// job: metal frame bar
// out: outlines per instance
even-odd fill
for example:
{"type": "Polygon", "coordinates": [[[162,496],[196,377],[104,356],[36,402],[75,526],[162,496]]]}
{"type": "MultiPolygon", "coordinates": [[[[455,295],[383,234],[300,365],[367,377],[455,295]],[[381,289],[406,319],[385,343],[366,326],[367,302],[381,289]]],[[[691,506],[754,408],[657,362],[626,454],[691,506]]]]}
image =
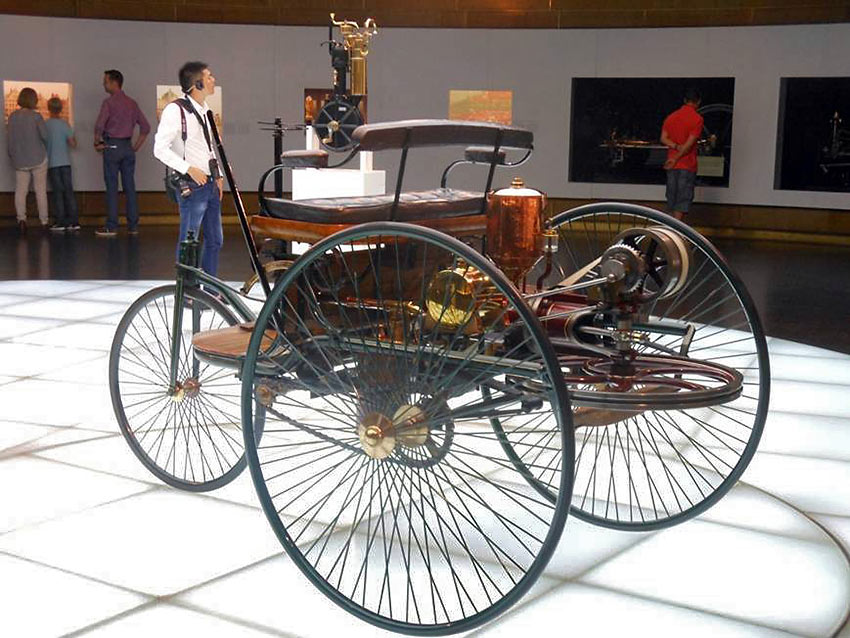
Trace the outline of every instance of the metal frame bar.
{"type": "MultiPolygon", "coordinates": [[[[469,164],[476,165],[482,163],[467,159],[459,159],[449,164],[444,171],[441,178],[440,187],[442,188],[446,188],[448,176],[450,171],[457,166],[463,164],[469,164]]],[[[518,166],[524,164],[531,156],[533,149],[528,149],[523,157],[514,162],[497,163],[498,168],[508,168],[518,166]]]]}
{"type": "Polygon", "coordinates": [[[487,180],[484,191],[484,195],[482,201],[480,213],[485,215],[487,207],[487,196],[491,188],[496,166],[498,163],[498,153],[500,149],[503,136],[503,128],[498,128],[494,142],[493,155],[490,164],[487,180]]]}
{"type": "Polygon", "coordinates": [[[393,203],[390,215],[390,221],[396,221],[396,217],[404,176],[411,134],[411,128],[406,128],[405,134],[400,160],[393,203]]]}
{"type": "Polygon", "coordinates": [[[246,211],[230,165],[211,111],[208,111],[206,115],[210,129],[213,135],[224,173],[230,187],[245,242],[253,268],[258,277],[266,296],[270,296],[271,290],[266,272],[259,259],[259,254],[249,224],[246,211]]]}

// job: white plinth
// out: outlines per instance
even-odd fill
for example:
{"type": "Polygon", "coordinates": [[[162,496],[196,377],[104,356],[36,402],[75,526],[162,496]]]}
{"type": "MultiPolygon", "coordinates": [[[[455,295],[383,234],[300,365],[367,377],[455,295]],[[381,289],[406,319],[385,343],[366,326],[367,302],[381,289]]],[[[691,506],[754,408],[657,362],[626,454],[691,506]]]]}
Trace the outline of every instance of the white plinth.
{"type": "MultiPolygon", "coordinates": [[[[292,199],[297,200],[318,198],[368,196],[385,194],[385,171],[372,169],[373,152],[362,152],[358,154],[359,168],[315,169],[292,169],[292,199]]],[[[315,150],[321,148],[313,126],[307,126],[305,132],[305,145],[308,150],[315,150]]]]}
{"type": "Polygon", "coordinates": [[[297,200],[317,198],[364,196],[368,195],[381,195],[385,193],[385,170],[373,170],[363,171],[356,169],[311,169],[293,169],[292,174],[292,199],[297,200]]]}
{"type": "MultiPolygon", "coordinates": [[[[358,157],[359,163],[359,168],[305,169],[292,169],[292,200],[319,198],[381,195],[385,193],[385,171],[372,169],[372,152],[361,152],[358,157]]],[[[308,140],[316,140],[311,128],[308,127],[308,140]]]]}

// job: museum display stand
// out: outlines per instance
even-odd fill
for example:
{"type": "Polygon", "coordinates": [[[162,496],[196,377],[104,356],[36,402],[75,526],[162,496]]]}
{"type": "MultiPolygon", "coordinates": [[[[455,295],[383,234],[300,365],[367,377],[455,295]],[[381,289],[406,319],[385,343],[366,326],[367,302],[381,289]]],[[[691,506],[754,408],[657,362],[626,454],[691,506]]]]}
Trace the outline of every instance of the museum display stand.
{"type": "MultiPolygon", "coordinates": [[[[360,151],[359,156],[359,168],[301,168],[292,170],[292,200],[319,198],[384,195],[385,191],[386,171],[373,169],[373,155],[371,151],[360,151]]],[[[305,133],[307,150],[320,150],[319,140],[312,126],[307,126],[305,133]]]]}

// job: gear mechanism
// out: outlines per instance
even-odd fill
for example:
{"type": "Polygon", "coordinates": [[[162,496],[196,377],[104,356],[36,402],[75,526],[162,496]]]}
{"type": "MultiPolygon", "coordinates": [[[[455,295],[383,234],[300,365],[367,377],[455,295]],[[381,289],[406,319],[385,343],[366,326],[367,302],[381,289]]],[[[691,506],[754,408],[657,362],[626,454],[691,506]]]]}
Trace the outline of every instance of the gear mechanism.
{"type": "Polygon", "coordinates": [[[643,256],[639,250],[622,242],[618,242],[611,246],[603,253],[600,263],[600,274],[609,280],[617,296],[628,295],[638,290],[646,274],[646,264],[643,256]]]}
{"type": "Polygon", "coordinates": [[[680,290],[687,279],[690,262],[690,256],[681,236],[674,230],[662,227],[628,229],[616,237],[613,244],[602,254],[600,273],[610,279],[614,298],[645,303],[674,294],[680,290]]]}

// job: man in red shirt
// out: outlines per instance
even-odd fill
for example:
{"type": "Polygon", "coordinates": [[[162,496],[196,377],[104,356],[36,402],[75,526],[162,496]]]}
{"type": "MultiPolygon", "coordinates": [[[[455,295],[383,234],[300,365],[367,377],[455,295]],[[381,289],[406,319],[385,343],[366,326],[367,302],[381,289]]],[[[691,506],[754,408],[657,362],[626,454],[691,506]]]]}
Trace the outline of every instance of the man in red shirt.
{"type": "Polygon", "coordinates": [[[107,210],[106,226],[95,231],[95,235],[111,237],[116,235],[118,223],[118,178],[120,173],[122,186],[126,197],[126,214],[129,234],[136,234],[139,219],[134,177],[136,153],[143,144],[150,130],[149,123],[134,100],[123,92],[123,76],[119,71],[112,69],[104,72],[103,82],[104,90],[111,96],[104,100],[95,125],[94,144],[96,150],[103,153],[104,176],[106,188],[107,210]],[[140,130],[135,142],[132,138],[137,125],[140,130]]]}
{"type": "Polygon", "coordinates": [[[661,142],[669,149],[664,168],[667,172],[666,195],[668,210],[676,219],[682,220],[689,209],[694,196],[694,188],[697,170],[697,141],[701,136],[703,128],[703,117],[696,111],[702,101],[697,89],[690,88],[685,93],[683,106],[669,115],[662,125],[661,142]]]}

